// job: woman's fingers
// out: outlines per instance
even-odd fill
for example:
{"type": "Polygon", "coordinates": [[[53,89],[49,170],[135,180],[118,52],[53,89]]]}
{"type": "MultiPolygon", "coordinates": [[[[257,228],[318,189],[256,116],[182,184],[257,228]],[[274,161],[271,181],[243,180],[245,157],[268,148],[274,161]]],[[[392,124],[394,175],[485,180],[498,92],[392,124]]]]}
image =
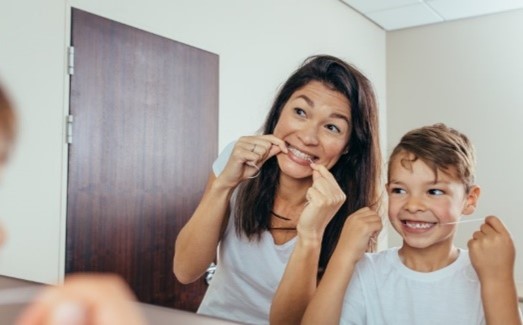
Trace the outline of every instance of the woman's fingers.
{"type": "Polygon", "coordinates": [[[316,189],[320,193],[327,198],[332,199],[336,203],[340,202],[344,202],[346,198],[345,193],[342,191],[333,175],[323,166],[312,163],[311,167],[313,170],[313,182],[312,187],[316,189]]]}
{"type": "Polygon", "coordinates": [[[262,135],[260,136],[249,136],[241,137],[238,141],[237,147],[241,148],[242,157],[244,158],[244,162],[250,161],[254,163],[259,166],[260,163],[263,163],[270,158],[281,152],[287,153],[288,150],[284,141],[278,138],[273,135],[262,135]]]}

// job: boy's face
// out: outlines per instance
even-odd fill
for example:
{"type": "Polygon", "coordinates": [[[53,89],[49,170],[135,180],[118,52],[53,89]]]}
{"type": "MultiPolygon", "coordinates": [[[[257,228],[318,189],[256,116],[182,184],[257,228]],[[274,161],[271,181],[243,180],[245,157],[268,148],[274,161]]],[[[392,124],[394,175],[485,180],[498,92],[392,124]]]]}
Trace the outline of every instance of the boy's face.
{"type": "Polygon", "coordinates": [[[401,159],[413,159],[412,155],[408,153],[400,153],[394,157],[390,164],[389,181],[387,188],[389,199],[389,219],[393,227],[402,237],[405,245],[415,248],[426,248],[441,245],[451,245],[456,228],[455,224],[445,225],[445,223],[457,221],[462,214],[469,214],[474,211],[479,193],[479,188],[474,186],[466,193],[465,185],[455,176],[455,170],[452,168],[445,173],[439,171],[437,177],[429,166],[419,159],[406,165],[409,169],[401,165],[401,159]]]}

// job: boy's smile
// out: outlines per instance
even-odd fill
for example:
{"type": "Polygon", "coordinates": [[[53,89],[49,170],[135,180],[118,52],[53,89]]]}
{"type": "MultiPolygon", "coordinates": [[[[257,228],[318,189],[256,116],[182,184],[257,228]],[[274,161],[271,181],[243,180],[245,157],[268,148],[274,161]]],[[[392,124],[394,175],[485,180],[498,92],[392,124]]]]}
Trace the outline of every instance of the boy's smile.
{"type": "Polygon", "coordinates": [[[426,231],[432,228],[437,225],[437,222],[429,222],[413,220],[401,220],[402,224],[403,224],[406,231],[417,233],[421,233],[426,231]]]}

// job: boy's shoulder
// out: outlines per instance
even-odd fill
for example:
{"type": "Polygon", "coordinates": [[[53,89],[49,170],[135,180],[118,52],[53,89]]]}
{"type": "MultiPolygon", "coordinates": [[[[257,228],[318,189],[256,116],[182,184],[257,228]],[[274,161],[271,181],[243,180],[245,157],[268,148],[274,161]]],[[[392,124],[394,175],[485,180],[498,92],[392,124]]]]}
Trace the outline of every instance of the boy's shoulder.
{"type": "Polygon", "coordinates": [[[361,270],[369,269],[382,270],[392,267],[400,261],[398,255],[399,247],[393,247],[377,252],[365,253],[358,263],[357,268],[361,270]]]}
{"type": "Polygon", "coordinates": [[[405,266],[398,255],[399,247],[393,247],[374,253],[365,253],[361,260],[359,261],[357,266],[358,272],[370,276],[380,276],[389,275],[393,273],[416,280],[436,280],[440,278],[450,276],[458,272],[462,272],[466,273],[468,277],[475,278],[476,276],[469,258],[467,249],[459,249],[459,255],[457,260],[442,269],[437,270],[433,272],[417,272],[405,266]]]}

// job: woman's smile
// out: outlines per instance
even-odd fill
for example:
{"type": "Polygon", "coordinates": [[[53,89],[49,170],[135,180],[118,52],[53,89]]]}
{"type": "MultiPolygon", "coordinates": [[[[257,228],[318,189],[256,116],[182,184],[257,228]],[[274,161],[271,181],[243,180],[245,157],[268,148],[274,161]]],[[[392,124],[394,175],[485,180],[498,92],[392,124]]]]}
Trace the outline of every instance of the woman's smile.
{"type": "Polygon", "coordinates": [[[317,81],[312,81],[295,92],[284,106],[274,131],[275,136],[285,141],[289,150],[288,155],[278,155],[279,166],[283,173],[299,178],[311,176],[310,168],[304,169],[300,168],[296,169],[296,165],[308,167],[311,162],[319,163],[330,169],[338,161],[349,140],[351,128],[350,119],[350,105],[348,99],[342,94],[329,88],[317,81]]]}
{"type": "Polygon", "coordinates": [[[287,147],[289,151],[289,157],[294,161],[300,164],[310,165],[309,164],[314,161],[319,158],[309,153],[304,152],[293,146],[287,143],[287,147]]]}

